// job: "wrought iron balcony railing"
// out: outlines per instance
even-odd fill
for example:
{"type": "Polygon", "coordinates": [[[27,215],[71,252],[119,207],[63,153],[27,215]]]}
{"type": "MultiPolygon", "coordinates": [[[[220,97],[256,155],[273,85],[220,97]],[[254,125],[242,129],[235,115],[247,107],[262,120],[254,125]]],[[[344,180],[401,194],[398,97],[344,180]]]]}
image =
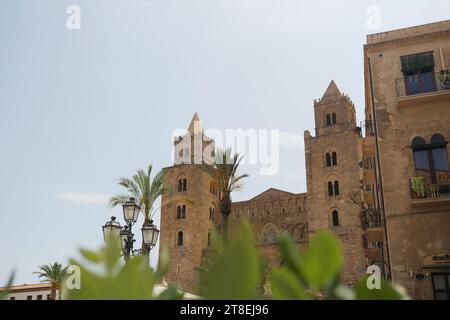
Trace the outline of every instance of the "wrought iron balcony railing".
{"type": "Polygon", "coordinates": [[[395,81],[396,85],[397,97],[403,97],[446,90],[450,90],[450,82],[448,74],[450,73],[447,69],[446,73],[439,72],[437,73],[428,73],[418,74],[406,76],[395,81]]]}
{"type": "Polygon", "coordinates": [[[437,199],[443,197],[450,197],[450,172],[439,174],[434,181],[429,177],[414,177],[410,179],[411,195],[412,199],[421,199],[425,198],[432,199],[437,199]]]}
{"type": "Polygon", "coordinates": [[[375,208],[365,209],[361,214],[361,224],[364,230],[368,229],[369,228],[379,227],[381,226],[381,222],[379,210],[375,208]]]}

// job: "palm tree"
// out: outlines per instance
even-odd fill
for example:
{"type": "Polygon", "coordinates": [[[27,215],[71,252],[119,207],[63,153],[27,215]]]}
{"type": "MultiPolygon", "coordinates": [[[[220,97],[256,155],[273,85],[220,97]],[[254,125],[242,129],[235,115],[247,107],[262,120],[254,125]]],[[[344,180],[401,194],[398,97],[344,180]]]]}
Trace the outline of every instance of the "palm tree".
{"type": "MultiPolygon", "coordinates": [[[[132,197],[139,200],[141,208],[144,214],[144,225],[151,220],[156,210],[153,210],[153,206],[155,202],[162,194],[164,190],[164,171],[159,171],[151,180],[152,166],[150,163],[146,173],[143,169],[138,169],[137,172],[131,179],[123,177],[119,178],[119,184],[127,189],[128,194],[121,194],[111,197],[109,203],[110,207],[115,207],[123,204],[128,201],[132,197]]],[[[149,248],[142,243],[142,248],[145,254],[149,252],[149,248]]]]}
{"type": "Polygon", "coordinates": [[[50,300],[56,300],[57,292],[59,290],[59,300],[61,300],[61,286],[62,282],[67,275],[67,271],[68,267],[63,268],[61,264],[55,262],[54,264],[50,264],[44,265],[39,266],[40,271],[34,272],[40,278],[45,278],[40,282],[46,282],[51,284],[51,289],[50,300]]]}
{"type": "Polygon", "coordinates": [[[237,175],[237,170],[243,158],[237,153],[232,156],[230,148],[225,150],[215,150],[215,160],[213,164],[203,164],[202,169],[211,175],[218,187],[220,196],[220,211],[222,216],[223,226],[223,239],[225,243],[228,241],[228,219],[231,212],[232,199],[231,198],[231,193],[242,188],[242,179],[249,177],[249,174],[237,175]]]}

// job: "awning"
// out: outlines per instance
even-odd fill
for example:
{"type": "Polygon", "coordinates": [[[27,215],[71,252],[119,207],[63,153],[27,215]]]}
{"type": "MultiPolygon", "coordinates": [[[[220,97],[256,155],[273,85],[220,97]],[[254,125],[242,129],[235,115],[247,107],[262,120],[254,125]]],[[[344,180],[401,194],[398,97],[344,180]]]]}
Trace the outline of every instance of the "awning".
{"type": "Polygon", "coordinates": [[[416,73],[420,71],[432,69],[435,66],[434,61],[433,52],[428,52],[424,53],[417,54],[404,56],[401,57],[402,72],[407,72],[416,73]]]}

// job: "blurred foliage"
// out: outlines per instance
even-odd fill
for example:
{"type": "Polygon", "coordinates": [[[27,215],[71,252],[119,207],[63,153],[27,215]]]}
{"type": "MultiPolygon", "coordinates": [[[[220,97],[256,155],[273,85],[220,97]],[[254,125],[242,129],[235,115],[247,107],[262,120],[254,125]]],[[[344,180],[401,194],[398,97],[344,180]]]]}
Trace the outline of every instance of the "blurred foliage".
{"type": "Polygon", "coordinates": [[[80,263],[79,261],[72,259],[69,264],[79,266],[81,274],[80,281],[80,289],[74,289],[70,290],[65,286],[64,291],[64,295],[67,299],[80,300],[136,300],[159,299],[181,299],[184,294],[173,285],[162,291],[159,295],[155,296],[154,290],[154,286],[162,282],[164,274],[167,272],[169,263],[169,255],[166,251],[160,257],[157,270],[152,270],[148,264],[148,258],[143,255],[135,256],[130,258],[127,263],[123,262],[120,254],[120,250],[113,241],[109,241],[107,245],[99,252],[95,252],[82,249],[80,252],[86,263],[80,263]],[[97,272],[91,269],[100,269],[97,272]]]}
{"type": "Polygon", "coordinates": [[[12,285],[14,280],[15,274],[15,272],[12,272],[5,287],[4,286],[5,290],[0,292],[0,300],[1,300],[5,299],[8,295],[9,294],[9,290],[8,290],[12,285]]]}
{"type": "Polygon", "coordinates": [[[317,232],[310,240],[309,246],[304,250],[300,251],[289,236],[286,233],[281,236],[278,243],[281,256],[283,260],[282,266],[273,270],[271,276],[271,286],[274,299],[316,299],[363,300],[392,300],[409,299],[403,288],[381,280],[381,284],[380,289],[376,289],[370,290],[367,285],[367,280],[369,275],[360,280],[358,284],[355,288],[346,287],[339,284],[340,274],[343,262],[342,255],[342,250],[337,240],[330,232],[317,232]]]}
{"type": "MultiPolygon", "coordinates": [[[[269,284],[273,298],[286,300],[333,299],[337,300],[408,299],[403,288],[382,280],[380,289],[369,290],[367,284],[368,275],[361,280],[354,289],[339,284],[343,260],[341,247],[338,240],[329,232],[318,232],[310,240],[308,247],[300,250],[288,234],[280,234],[278,242],[278,250],[282,263],[278,266],[271,266],[268,260],[260,256],[255,246],[250,224],[245,222],[236,228],[226,246],[217,231],[212,233],[211,246],[208,250],[202,265],[198,270],[200,274],[200,296],[205,299],[232,300],[268,298],[263,293],[269,284]]],[[[148,265],[148,260],[141,256],[132,257],[125,265],[120,256],[120,250],[112,242],[99,252],[81,250],[81,254],[86,263],[81,263],[72,259],[71,264],[78,265],[81,270],[81,290],[66,290],[65,296],[70,299],[182,299],[184,294],[175,286],[171,285],[156,297],[153,290],[154,286],[162,281],[169,268],[169,254],[165,251],[160,257],[157,270],[152,270],[148,265]],[[87,264],[99,271],[94,272],[87,264]]]]}
{"type": "Polygon", "coordinates": [[[225,246],[216,233],[212,236],[214,253],[212,259],[204,270],[203,277],[200,290],[201,296],[207,299],[224,300],[230,300],[253,299],[258,296],[258,287],[260,284],[261,270],[259,257],[253,244],[253,240],[250,225],[246,223],[239,227],[225,246]]]}

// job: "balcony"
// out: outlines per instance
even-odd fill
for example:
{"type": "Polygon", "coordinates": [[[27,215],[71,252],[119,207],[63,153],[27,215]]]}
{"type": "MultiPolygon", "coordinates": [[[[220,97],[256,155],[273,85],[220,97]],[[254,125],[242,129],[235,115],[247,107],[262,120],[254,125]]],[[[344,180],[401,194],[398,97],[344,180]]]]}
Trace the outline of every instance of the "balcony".
{"type": "Polygon", "coordinates": [[[380,214],[378,209],[372,208],[368,208],[363,211],[361,215],[361,223],[362,227],[365,232],[365,242],[370,243],[379,242],[379,243],[383,242],[383,228],[381,222],[380,214]]]}
{"type": "Polygon", "coordinates": [[[420,73],[402,78],[396,80],[397,97],[401,98],[401,97],[417,95],[436,92],[437,91],[445,91],[450,89],[450,81],[447,80],[450,74],[450,69],[448,70],[439,72],[434,74],[430,72],[425,73],[421,74],[420,73]]]}
{"type": "Polygon", "coordinates": [[[411,102],[415,104],[422,102],[430,102],[443,99],[450,99],[450,71],[448,70],[435,73],[426,73],[413,75],[398,79],[395,81],[396,85],[396,89],[399,105],[399,107],[409,105],[411,102]]]}
{"type": "Polygon", "coordinates": [[[414,205],[442,204],[450,204],[450,172],[449,172],[438,175],[434,181],[429,177],[414,177],[410,180],[411,194],[411,204],[414,205]]]}
{"type": "Polygon", "coordinates": [[[379,210],[375,208],[367,208],[362,211],[361,216],[361,225],[364,231],[370,228],[376,228],[381,227],[381,223],[380,214],[379,210]]]}

